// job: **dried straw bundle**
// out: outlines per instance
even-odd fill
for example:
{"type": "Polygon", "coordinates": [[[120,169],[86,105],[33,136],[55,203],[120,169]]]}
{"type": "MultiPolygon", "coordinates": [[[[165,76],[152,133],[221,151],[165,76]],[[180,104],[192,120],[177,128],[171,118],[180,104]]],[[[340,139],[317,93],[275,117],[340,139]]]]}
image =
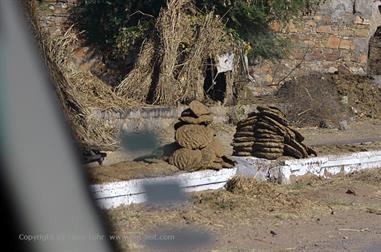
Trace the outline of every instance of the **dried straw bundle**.
{"type": "Polygon", "coordinates": [[[56,91],[67,119],[71,125],[77,140],[82,146],[95,149],[110,150],[114,149],[118,147],[118,129],[105,124],[102,120],[98,119],[91,114],[91,109],[96,108],[104,110],[109,109],[117,110],[124,107],[137,106],[140,104],[135,101],[120,97],[108,86],[89,72],[82,72],[69,60],[78,41],[77,34],[70,28],[64,34],[60,33],[52,34],[42,28],[37,21],[38,15],[35,10],[34,1],[30,1],[27,5],[37,40],[40,42],[43,56],[48,67],[52,78],[54,81],[56,91]]]}
{"type": "Polygon", "coordinates": [[[161,11],[156,26],[156,31],[154,37],[144,45],[134,69],[121,83],[117,88],[119,94],[125,97],[134,98],[139,97],[139,101],[146,101],[156,104],[174,105],[179,102],[189,102],[196,99],[202,101],[205,97],[203,86],[205,78],[206,64],[209,59],[216,59],[218,55],[234,50],[234,45],[233,40],[226,32],[220,18],[211,13],[205,15],[198,11],[191,0],[169,0],[166,8],[161,11]],[[157,41],[160,43],[155,45],[153,41],[157,41]]]}

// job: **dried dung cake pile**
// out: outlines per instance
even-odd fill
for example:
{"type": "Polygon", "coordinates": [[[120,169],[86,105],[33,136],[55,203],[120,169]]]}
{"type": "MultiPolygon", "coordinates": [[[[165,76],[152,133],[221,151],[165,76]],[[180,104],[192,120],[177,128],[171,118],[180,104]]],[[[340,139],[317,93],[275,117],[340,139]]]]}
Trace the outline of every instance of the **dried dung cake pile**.
{"type": "Polygon", "coordinates": [[[263,108],[265,107],[257,107],[258,113],[253,113],[249,114],[248,118],[243,120],[238,123],[236,132],[233,143],[234,151],[234,155],[239,156],[253,156],[272,160],[284,156],[289,156],[297,158],[305,158],[312,154],[316,156],[316,152],[307,146],[303,144],[304,138],[300,133],[291,127],[289,125],[285,115],[282,111],[275,107],[263,108]]]}
{"type": "Polygon", "coordinates": [[[189,109],[184,110],[179,119],[181,121],[175,125],[175,141],[182,147],[173,153],[169,160],[170,163],[182,170],[193,171],[203,169],[213,169],[230,168],[234,166],[234,162],[223,155],[223,149],[222,144],[215,136],[214,130],[209,126],[213,121],[211,113],[208,107],[197,101],[190,102],[189,109]]]}

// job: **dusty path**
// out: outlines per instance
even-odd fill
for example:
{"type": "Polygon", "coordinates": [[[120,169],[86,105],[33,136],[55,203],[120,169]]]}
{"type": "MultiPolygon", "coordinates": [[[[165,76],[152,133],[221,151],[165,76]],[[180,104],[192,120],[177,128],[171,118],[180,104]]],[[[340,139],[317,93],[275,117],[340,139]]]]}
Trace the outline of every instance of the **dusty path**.
{"type": "Polygon", "coordinates": [[[267,184],[259,184],[247,181],[231,192],[227,191],[206,192],[194,194],[188,204],[174,208],[158,208],[139,206],[133,206],[107,211],[107,215],[114,229],[113,233],[124,238],[120,243],[124,250],[139,251],[145,251],[141,238],[149,231],[161,226],[167,226],[179,228],[199,227],[213,235],[212,241],[209,247],[200,251],[370,251],[381,251],[381,169],[326,180],[324,181],[310,177],[303,182],[290,186],[279,186],[267,184]]]}
{"type": "Polygon", "coordinates": [[[351,144],[364,142],[377,141],[381,141],[381,120],[367,120],[365,121],[353,122],[349,124],[349,129],[344,131],[336,129],[305,128],[299,129],[301,133],[305,136],[305,143],[309,145],[321,145],[344,144],[351,144]]]}
{"type": "Polygon", "coordinates": [[[375,217],[374,214],[368,213],[358,210],[339,211],[334,215],[329,215],[312,218],[309,220],[304,220],[286,221],[282,223],[277,223],[271,224],[260,221],[256,224],[255,228],[248,226],[239,227],[239,232],[234,232],[222,238],[218,238],[216,247],[226,248],[226,251],[248,251],[254,248],[258,251],[352,251],[356,251],[377,252],[381,251],[381,217],[375,217]]]}

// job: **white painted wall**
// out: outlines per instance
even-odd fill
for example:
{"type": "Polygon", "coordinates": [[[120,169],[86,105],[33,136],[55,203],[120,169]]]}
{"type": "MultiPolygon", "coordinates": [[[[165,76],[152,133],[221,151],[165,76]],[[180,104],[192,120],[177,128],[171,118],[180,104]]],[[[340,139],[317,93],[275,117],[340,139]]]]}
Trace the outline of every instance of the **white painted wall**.
{"type": "Polygon", "coordinates": [[[235,168],[231,169],[225,169],[218,171],[202,171],[191,173],[186,173],[175,176],[156,178],[142,179],[99,185],[92,185],[91,190],[99,207],[107,209],[126,205],[143,203],[146,199],[144,188],[144,183],[154,183],[168,181],[174,181],[178,182],[185,192],[189,192],[222,189],[231,178],[237,175],[252,177],[260,181],[275,180],[282,184],[288,184],[292,182],[294,178],[308,174],[316,175],[325,178],[341,173],[345,174],[366,169],[375,168],[381,168],[381,151],[373,151],[371,152],[360,152],[351,154],[327,156],[296,160],[276,161],[272,161],[250,157],[235,157],[237,164],[235,168]]]}

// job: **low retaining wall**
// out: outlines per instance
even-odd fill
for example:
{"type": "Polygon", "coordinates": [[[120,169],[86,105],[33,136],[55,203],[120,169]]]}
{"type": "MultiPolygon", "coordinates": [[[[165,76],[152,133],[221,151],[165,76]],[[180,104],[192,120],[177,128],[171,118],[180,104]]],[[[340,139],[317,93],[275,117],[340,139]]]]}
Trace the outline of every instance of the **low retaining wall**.
{"type": "Polygon", "coordinates": [[[239,160],[237,165],[238,171],[245,165],[245,173],[237,173],[240,174],[247,174],[248,176],[252,176],[260,180],[267,180],[276,181],[281,184],[290,184],[295,182],[300,177],[309,174],[325,178],[329,178],[335,175],[342,174],[347,174],[356,171],[360,171],[366,169],[377,168],[381,168],[381,151],[371,151],[367,152],[359,152],[350,154],[336,155],[330,155],[326,156],[295,160],[275,161],[270,161],[251,157],[243,158],[235,158],[239,160]]]}
{"type": "Polygon", "coordinates": [[[360,152],[351,154],[327,156],[297,160],[273,161],[251,157],[233,157],[237,162],[236,167],[231,169],[225,169],[218,171],[203,171],[188,173],[165,177],[141,179],[98,185],[91,185],[90,189],[97,203],[101,208],[106,209],[114,208],[125,205],[144,203],[147,197],[144,190],[144,185],[152,183],[169,182],[167,181],[176,182],[187,192],[211,190],[215,190],[223,188],[230,179],[237,175],[252,177],[260,181],[277,181],[278,183],[285,184],[293,183],[299,177],[308,174],[316,175],[324,178],[328,178],[334,175],[340,174],[345,174],[366,169],[377,168],[381,168],[381,151],[373,151],[369,152],[360,152]]]}
{"type": "MultiPolygon", "coordinates": [[[[158,130],[166,129],[169,127],[173,127],[173,124],[177,122],[181,114],[188,106],[180,105],[176,107],[155,107],[131,108],[120,111],[104,111],[97,109],[93,109],[90,116],[102,121],[106,124],[130,131],[145,129],[158,130]]],[[[209,107],[213,116],[214,122],[221,123],[227,123],[232,116],[239,120],[244,119],[248,113],[255,111],[258,104],[252,104],[248,105],[224,106],[217,106],[209,107]]],[[[268,105],[275,105],[282,109],[286,109],[286,105],[269,103],[268,105]]]]}
{"type": "Polygon", "coordinates": [[[108,209],[118,207],[124,205],[143,203],[146,199],[145,190],[145,185],[154,183],[177,182],[184,191],[191,192],[209,190],[215,190],[223,188],[230,178],[236,175],[236,168],[232,169],[225,169],[218,171],[203,171],[190,173],[186,173],[174,176],[132,180],[124,182],[119,182],[102,185],[92,185],[91,190],[97,203],[101,208],[108,209]]]}

